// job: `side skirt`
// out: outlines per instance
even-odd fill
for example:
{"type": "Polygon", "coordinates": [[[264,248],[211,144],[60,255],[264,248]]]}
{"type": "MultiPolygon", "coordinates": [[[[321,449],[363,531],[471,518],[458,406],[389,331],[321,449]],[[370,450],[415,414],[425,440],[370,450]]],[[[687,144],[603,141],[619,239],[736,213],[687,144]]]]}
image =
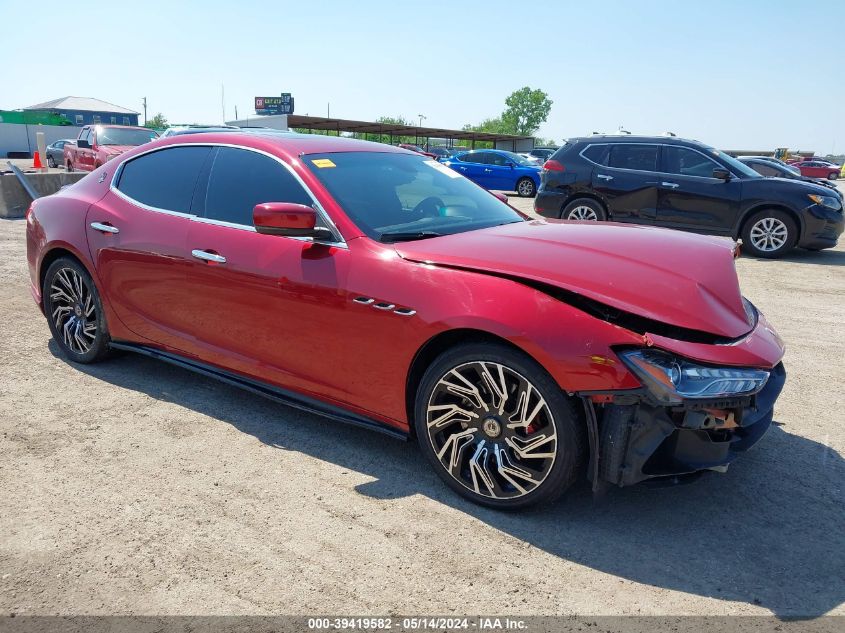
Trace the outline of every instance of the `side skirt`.
{"type": "Polygon", "coordinates": [[[206,364],[146,346],[120,342],[111,342],[109,346],[115,349],[128,351],[148,356],[243,389],[300,410],[320,415],[334,420],[386,434],[397,439],[408,440],[409,435],[382,423],[333,405],[262,382],[249,379],[206,364]]]}

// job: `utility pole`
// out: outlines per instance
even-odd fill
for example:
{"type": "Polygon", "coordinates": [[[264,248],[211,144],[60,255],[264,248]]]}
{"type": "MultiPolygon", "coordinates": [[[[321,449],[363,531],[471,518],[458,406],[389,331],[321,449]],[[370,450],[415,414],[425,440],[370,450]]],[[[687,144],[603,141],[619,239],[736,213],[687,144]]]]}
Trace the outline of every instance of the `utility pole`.
{"type": "Polygon", "coordinates": [[[330,115],[330,103],[327,103],[327,118],[331,118],[330,115]]]}
{"type": "Polygon", "coordinates": [[[225,124],[225,89],[224,84],[221,83],[221,99],[222,119],[222,123],[225,124]]]}
{"type": "Polygon", "coordinates": [[[426,116],[422,114],[418,114],[419,120],[419,127],[422,127],[422,121],[427,118],[426,116]]]}
{"type": "Polygon", "coordinates": [[[144,117],[144,126],[146,126],[147,122],[147,98],[143,97],[142,103],[143,101],[144,117]]]}

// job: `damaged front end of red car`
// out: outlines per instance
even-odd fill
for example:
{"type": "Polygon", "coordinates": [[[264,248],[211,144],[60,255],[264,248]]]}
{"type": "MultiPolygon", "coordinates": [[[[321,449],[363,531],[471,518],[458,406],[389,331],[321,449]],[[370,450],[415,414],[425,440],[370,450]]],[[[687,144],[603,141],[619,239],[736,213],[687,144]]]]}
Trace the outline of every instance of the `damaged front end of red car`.
{"type": "Polygon", "coordinates": [[[595,489],[602,483],[624,486],[645,482],[656,484],[672,484],[690,481],[707,472],[725,472],[732,461],[755,445],[764,435],[773,421],[774,405],[784,386],[786,374],[782,359],[783,343],[762,316],[748,303],[754,328],[740,339],[712,344],[694,343],[644,335],[646,347],[616,349],[617,358],[643,383],[640,389],[578,394],[584,402],[591,447],[589,475],[595,489]],[[727,357],[744,358],[746,366],[721,364],[718,359],[727,357]]]}

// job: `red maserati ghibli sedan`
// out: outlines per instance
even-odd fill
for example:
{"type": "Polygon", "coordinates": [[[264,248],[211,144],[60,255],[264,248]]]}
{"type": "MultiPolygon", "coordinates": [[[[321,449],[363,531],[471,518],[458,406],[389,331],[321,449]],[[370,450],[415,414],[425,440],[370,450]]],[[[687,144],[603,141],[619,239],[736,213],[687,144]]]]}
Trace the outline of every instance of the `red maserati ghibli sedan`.
{"type": "Polygon", "coordinates": [[[36,200],[27,213],[27,243],[31,290],[63,355],[75,363],[93,363],[120,349],[145,354],[332,418],[416,440],[438,475],[459,494],[487,506],[510,510],[552,500],[582,476],[598,485],[628,485],[647,480],[676,482],[711,471],[722,472],[766,433],[785,378],[782,342],[766,319],[741,295],[735,268],[736,244],[729,240],[643,226],[531,219],[444,165],[415,153],[382,144],[313,135],[232,132],[163,139],[131,150],[57,194],[36,200]]]}

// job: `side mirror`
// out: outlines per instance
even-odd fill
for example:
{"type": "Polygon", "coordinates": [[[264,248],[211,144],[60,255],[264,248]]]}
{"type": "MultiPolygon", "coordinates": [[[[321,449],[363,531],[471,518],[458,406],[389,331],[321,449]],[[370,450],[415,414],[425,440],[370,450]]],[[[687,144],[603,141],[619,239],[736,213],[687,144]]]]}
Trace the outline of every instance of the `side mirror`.
{"type": "Polygon", "coordinates": [[[712,173],[713,178],[721,179],[727,181],[731,179],[731,173],[729,170],[722,168],[715,168],[712,173]]]}
{"type": "Polygon", "coordinates": [[[329,229],[316,226],[317,214],[313,208],[308,206],[294,203],[270,202],[256,205],[253,210],[253,221],[256,231],[263,234],[292,236],[293,237],[309,237],[322,240],[334,240],[333,234],[329,229]]]}
{"type": "Polygon", "coordinates": [[[78,148],[90,149],[91,145],[88,140],[80,139],[79,138],[76,142],[78,148]]]}

